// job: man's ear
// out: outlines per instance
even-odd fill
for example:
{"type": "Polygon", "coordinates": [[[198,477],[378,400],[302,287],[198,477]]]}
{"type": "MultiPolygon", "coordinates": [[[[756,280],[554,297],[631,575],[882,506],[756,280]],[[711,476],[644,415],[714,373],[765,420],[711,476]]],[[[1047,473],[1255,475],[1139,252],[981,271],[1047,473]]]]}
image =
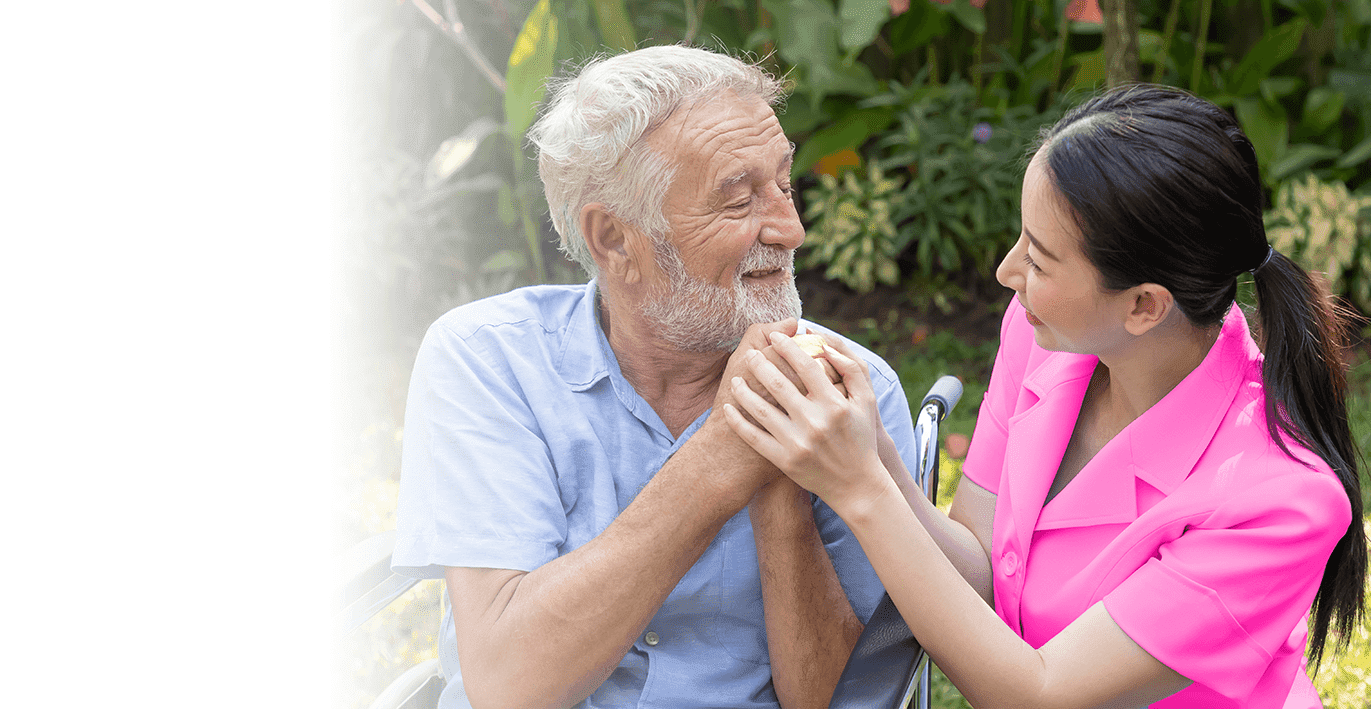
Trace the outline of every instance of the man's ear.
{"type": "Polygon", "coordinates": [[[1130,334],[1137,336],[1145,334],[1168,317],[1175,308],[1174,298],[1168,289],[1155,283],[1143,283],[1129,290],[1132,308],[1126,316],[1125,327],[1130,334]]]}
{"type": "Polygon", "coordinates": [[[608,211],[602,203],[588,203],[581,209],[579,226],[595,262],[602,273],[614,275],[624,283],[634,283],[642,279],[642,245],[645,241],[639,233],[608,211]]]}

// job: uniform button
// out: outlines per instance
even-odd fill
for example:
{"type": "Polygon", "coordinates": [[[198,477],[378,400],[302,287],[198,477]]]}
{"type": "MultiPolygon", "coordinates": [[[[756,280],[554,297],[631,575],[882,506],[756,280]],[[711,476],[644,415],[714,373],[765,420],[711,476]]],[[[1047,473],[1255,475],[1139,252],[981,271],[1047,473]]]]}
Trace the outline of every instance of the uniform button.
{"type": "Polygon", "coordinates": [[[648,646],[656,646],[660,641],[660,637],[655,631],[648,631],[643,638],[648,646]]]}
{"type": "Polygon", "coordinates": [[[1002,555],[1002,570],[1006,576],[1012,576],[1017,572],[1019,565],[1019,560],[1017,555],[1014,551],[1010,551],[1002,555]]]}

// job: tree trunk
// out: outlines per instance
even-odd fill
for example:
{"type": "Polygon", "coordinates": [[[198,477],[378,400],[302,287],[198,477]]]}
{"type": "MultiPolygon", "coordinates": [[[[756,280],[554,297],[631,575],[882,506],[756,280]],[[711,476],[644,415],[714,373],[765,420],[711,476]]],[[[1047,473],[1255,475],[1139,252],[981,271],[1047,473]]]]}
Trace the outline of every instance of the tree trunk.
{"type": "Polygon", "coordinates": [[[1103,47],[1106,63],[1106,84],[1110,88],[1140,80],[1139,34],[1139,20],[1136,0],[1099,0],[1104,22],[1104,40],[1103,47]]]}

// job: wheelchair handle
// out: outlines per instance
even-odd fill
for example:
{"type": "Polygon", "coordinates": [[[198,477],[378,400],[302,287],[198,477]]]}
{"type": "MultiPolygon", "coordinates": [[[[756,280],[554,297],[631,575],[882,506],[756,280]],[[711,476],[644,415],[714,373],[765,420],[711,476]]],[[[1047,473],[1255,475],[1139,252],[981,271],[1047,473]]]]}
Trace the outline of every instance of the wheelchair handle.
{"type": "Polygon", "coordinates": [[[920,405],[920,410],[932,403],[937,405],[937,420],[941,420],[955,407],[963,393],[963,384],[956,376],[946,375],[937,380],[929,390],[920,405]]]}

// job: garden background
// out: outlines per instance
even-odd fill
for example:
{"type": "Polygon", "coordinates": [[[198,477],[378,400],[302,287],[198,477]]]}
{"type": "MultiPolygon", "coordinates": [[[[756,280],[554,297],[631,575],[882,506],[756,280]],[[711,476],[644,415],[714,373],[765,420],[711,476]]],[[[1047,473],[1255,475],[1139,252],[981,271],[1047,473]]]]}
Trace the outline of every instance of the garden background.
{"type": "MultiPolygon", "coordinates": [[[[557,252],[531,155],[521,138],[541,103],[544,79],[597,53],[678,41],[756,57],[794,86],[779,120],[798,148],[793,173],[808,237],[798,259],[806,316],[867,344],[892,363],[916,403],[937,375],[951,372],[966,381],[966,394],[944,429],[952,435],[941,504],[948,504],[996,345],[996,325],[1010,294],[993,279],[993,268],[1019,234],[1018,205],[1025,150],[1038,129],[1095,89],[1137,79],[1183,87],[1232,111],[1256,147],[1269,197],[1268,234],[1278,249],[1328,277],[1335,291],[1362,314],[1371,313],[1371,0],[952,0],[354,0],[342,20],[344,102],[344,273],[348,295],[344,312],[345,470],[339,481],[336,543],[341,548],[393,527],[405,388],[415,351],[427,325],[451,307],[529,283],[584,281],[584,276],[557,252]]],[[[406,666],[435,655],[441,584],[427,581],[340,643],[337,668],[343,705],[361,708],[406,666]]],[[[1363,625],[1348,655],[1326,662],[1315,681],[1329,707],[1363,708],[1371,701],[1371,638],[1363,625]]],[[[1364,451],[1371,448],[1371,331],[1362,323],[1352,335],[1353,427],[1364,451]]],[[[935,706],[966,706],[954,689],[943,680],[935,684],[935,706]]]]}

